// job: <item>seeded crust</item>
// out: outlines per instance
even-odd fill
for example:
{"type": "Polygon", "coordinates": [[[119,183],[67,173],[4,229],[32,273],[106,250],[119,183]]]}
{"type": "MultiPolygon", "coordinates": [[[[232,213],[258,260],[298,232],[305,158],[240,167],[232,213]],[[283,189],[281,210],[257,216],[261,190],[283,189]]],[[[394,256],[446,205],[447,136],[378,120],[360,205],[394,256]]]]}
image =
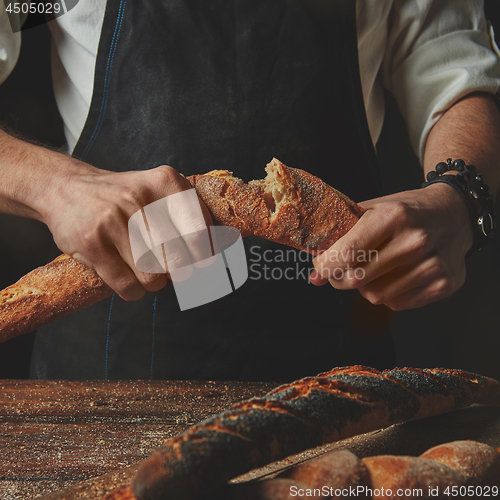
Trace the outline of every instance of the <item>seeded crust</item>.
{"type": "MultiPolygon", "coordinates": [[[[415,497],[432,498],[428,495],[429,487],[442,493],[448,488],[455,487],[491,487],[500,485],[500,450],[479,442],[469,440],[451,442],[433,447],[417,457],[412,456],[382,455],[360,458],[348,450],[333,451],[308,460],[282,472],[274,478],[233,484],[226,484],[201,498],[204,500],[290,500],[294,498],[310,498],[314,490],[323,492],[322,498],[342,498],[346,492],[355,490],[359,499],[371,499],[370,490],[391,491],[392,495],[375,497],[390,499],[402,498],[397,489],[417,491],[422,488],[422,494],[414,493],[415,497]],[[340,496],[331,493],[336,491],[345,493],[340,496]]],[[[121,485],[105,495],[101,500],[137,500],[130,485],[121,485]]],[[[437,498],[446,498],[441,494],[437,498]]]]}
{"type": "Polygon", "coordinates": [[[316,177],[304,171],[285,166],[276,158],[266,166],[267,175],[265,179],[251,181],[247,184],[233,176],[231,172],[218,170],[202,175],[187,177],[208,208],[217,224],[235,227],[242,233],[243,237],[253,234],[266,239],[302,250],[315,252],[327,249],[354,226],[364,212],[360,206],[316,177]]]}
{"type": "Polygon", "coordinates": [[[265,396],[237,404],[227,411],[192,427],[182,434],[168,441],[140,466],[133,482],[134,492],[139,500],[157,500],[168,498],[196,500],[208,491],[215,490],[230,479],[251,470],[311,448],[406,421],[436,415],[475,403],[500,404],[500,383],[492,379],[456,370],[418,370],[402,368],[382,372],[363,366],[340,368],[282,386],[270,392],[265,396]]]}
{"type": "Polygon", "coordinates": [[[112,291],[93,270],[89,269],[67,255],[62,255],[49,264],[38,268],[26,275],[17,282],[0,292],[0,343],[17,335],[28,332],[73,312],[84,308],[111,295],[112,291]]]}

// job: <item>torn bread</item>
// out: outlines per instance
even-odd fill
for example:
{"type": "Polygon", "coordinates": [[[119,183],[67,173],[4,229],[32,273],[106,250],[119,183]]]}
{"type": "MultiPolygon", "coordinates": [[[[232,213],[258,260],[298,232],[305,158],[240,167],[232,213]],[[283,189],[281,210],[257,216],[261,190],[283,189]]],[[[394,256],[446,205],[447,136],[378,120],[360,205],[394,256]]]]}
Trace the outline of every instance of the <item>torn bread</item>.
{"type": "MultiPolygon", "coordinates": [[[[363,209],[316,177],[304,171],[287,167],[275,159],[266,167],[267,177],[262,180],[254,180],[247,184],[226,171],[214,171],[207,174],[189,176],[189,180],[211,213],[215,224],[231,226],[239,230],[243,237],[253,234],[276,242],[313,253],[327,248],[350,230],[362,215],[363,209]]],[[[36,329],[66,315],[89,306],[111,295],[113,291],[102,280],[97,273],[67,255],[62,255],[52,262],[29,273],[15,284],[0,292],[0,342],[36,329]]]]}
{"type": "Polygon", "coordinates": [[[353,227],[365,211],[360,206],[316,177],[304,171],[285,166],[276,158],[266,166],[267,177],[261,180],[253,180],[247,184],[233,176],[231,172],[218,170],[202,175],[187,177],[211,213],[215,223],[237,228],[244,237],[252,234],[282,244],[314,253],[328,248],[353,227]]]}

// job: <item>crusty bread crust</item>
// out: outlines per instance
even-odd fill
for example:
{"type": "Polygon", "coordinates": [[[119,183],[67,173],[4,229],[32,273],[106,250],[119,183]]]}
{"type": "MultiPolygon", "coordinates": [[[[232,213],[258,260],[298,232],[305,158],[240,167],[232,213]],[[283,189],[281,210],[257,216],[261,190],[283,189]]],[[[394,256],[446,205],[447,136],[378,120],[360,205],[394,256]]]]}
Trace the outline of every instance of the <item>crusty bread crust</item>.
{"type": "Polygon", "coordinates": [[[45,266],[40,267],[27,274],[16,283],[0,292],[0,343],[17,335],[28,332],[78,310],[82,309],[111,295],[112,291],[103,281],[96,272],[81,264],[67,255],[62,255],[45,266]]]}
{"type": "MultiPolygon", "coordinates": [[[[226,484],[210,493],[203,495],[201,500],[291,500],[297,498],[345,498],[349,492],[356,491],[356,497],[361,499],[382,498],[392,499],[403,498],[400,491],[411,490],[414,498],[435,498],[435,491],[439,490],[438,498],[449,498],[443,491],[453,492],[452,487],[467,486],[469,497],[477,498],[471,494],[478,491],[478,498],[495,495],[494,487],[500,485],[500,450],[479,442],[470,440],[450,442],[433,447],[419,456],[382,455],[359,458],[348,450],[332,451],[308,460],[288,469],[271,479],[226,484]],[[390,490],[392,495],[372,496],[374,490],[382,491],[390,490]],[[429,496],[429,487],[434,491],[434,496],[429,496]],[[418,488],[422,490],[422,494],[417,493],[418,488]]],[[[76,495],[71,488],[44,496],[43,500],[74,500],[82,498],[89,500],[138,500],[129,482],[116,487],[103,496],[95,496],[89,488],[87,496],[82,488],[76,495]]],[[[102,482],[101,478],[96,478],[91,482],[102,482]]]]}
{"type": "Polygon", "coordinates": [[[305,488],[316,489],[320,489],[325,485],[331,485],[339,489],[362,486],[366,487],[371,485],[370,478],[368,470],[362,460],[348,450],[341,450],[328,453],[304,462],[281,473],[278,477],[290,478],[304,485],[305,488]]]}
{"type": "Polygon", "coordinates": [[[494,486],[495,485],[500,485],[500,453],[492,447],[485,444],[468,440],[470,441],[459,441],[443,444],[432,448],[421,454],[422,459],[430,459],[440,463],[450,468],[460,471],[466,478],[466,483],[475,485],[477,484],[494,486]]]}
{"type": "MultiPolygon", "coordinates": [[[[396,369],[382,372],[363,366],[353,366],[334,370],[278,387],[263,397],[236,404],[225,412],[193,426],[182,434],[168,441],[140,466],[134,479],[134,492],[139,500],[159,500],[165,498],[175,498],[179,500],[196,500],[208,491],[215,490],[230,479],[246,472],[311,448],[402,422],[444,413],[474,403],[499,403],[500,383],[492,379],[456,370],[436,369],[430,370],[396,369]]],[[[432,465],[439,469],[441,464],[432,465]]]]}
{"type": "MultiPolygon", "coordinates": [[[[230,226],[239,230],[244,237],[252,234],[296,248],[313,252],[327,248],[351,229],[363,213],[363,209],[319,179],[303,171],[286,167],[275,158],[266,168],[268,174],[266,179],[254,181],[246,184],[226,171],[214,171],[207,174],[190,176],[189,180],[209,209],[216,224],[230,226]]],[[[67,255],[62,255],[54,261],[29,273],[15,284],[0,292],[0,342],[36,329],[66,315],[89,306],[111,295],[112,291],[93,270],[87,268],[67,255]]]]}
{"type": "Polygon", "coordinates": [[[204,175],[196,175],[188,178],[210,211],[216,223],[235,227],[245,236],[252,234],[279,243],[299,249],[314,252],[327,249],[354,226],[364,212],[360,206],[316,177],[302,170],[287,167],[278,160],[274,159],[266,167],[267,175],[265,179],[251,181],[247,184],[226,171],[214,171],[204,175]]]}

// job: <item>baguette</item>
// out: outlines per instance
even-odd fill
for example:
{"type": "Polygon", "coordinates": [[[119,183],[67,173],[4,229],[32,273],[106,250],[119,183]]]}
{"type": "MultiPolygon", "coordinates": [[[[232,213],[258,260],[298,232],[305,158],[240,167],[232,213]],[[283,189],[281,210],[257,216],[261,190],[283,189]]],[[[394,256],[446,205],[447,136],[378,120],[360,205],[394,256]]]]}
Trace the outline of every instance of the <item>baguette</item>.
{"type": "MultiPolygon", "coordinates": [[[[205,500],[291,500],[295,498],[344,498],[350,495],[360,499],[434,498],[445,499],[452,497],[454,488],[466,487],[467,497],[474,497],[473,493],[478,492],[478,498],[485,496],[499,496],[493,488],[500,486],[500,450],[479,442],[469,441],[452,442],[433,447],[417,457],[409,456],[379,455],[360,459],[349,450],[333,451],[306,461],[282,472],[276,478],[225,485],[202,499],[205,500]]],[[[137,500],[130,485],[123,485],[106,494],[101,500],[137,500]]]]}
{"type": "MultiPolygon", "coordinates": [[[[266,178],[246,184],[226,171],[214,171],[207,174],[190,176],[189,180],[207,206],[216,224],[230,226],[240,230],[243,236],[256,235],[283,244],[314,253],[327,248],[352,228],[362,214],[363,209],[343,195],[309,173],[287,167],[275,159],[266,168],[268,174],[266,178]]],[[[87,268],[67,255],[62,255],[54,261],[27,274],[15,284],[0,292],[0,342],[36,329],[66,315],[89,306],[111,295],[112,291],[93,270],[87,268]]]]}
{"type": "Polygon", "coordinates": [[[213,491],[232,478],[251,470],[311,448],[406,421],[436,415],[475,403],[500,404],[500,383],[492,379],[457,370],[444,370],[396,369],[382,372],[363,366],[344,367],[278,387],[263,397],[236,404],[229,410],[192,427],[180,435],[168,441],[141,464],[133,481],[134,492],[138,500],[159,500],[165,498],[180,500],[196,500],[208,491],[213,491]]]}
{"type": "Polygon", "coordinates": [[[265,179],[251,181],[247,184],[226,171],[214,171],[204,175],[195,175],[188,178],[211,213],[216,224],[236,227],[244,237],[252,234],[278,243],[314,253],[327,249],[354,226],[365,210],[345,196],[328,185],[318,178],[304,171],[287,167],[274,158],[266,167],[267,175],[265,179]]]}
{"type": "Polygon", "coordinates": [[[434,447],[418,457],[385,455],[360,459],[348,450],[331,452],[307,461],[280,474],[275,478],[261,481],[228,485],[217,492],[217,500],[268,500],[267,491],[275,490],[278,483],[287,479],[299,484],[296,488],[283,491],[273,497],[273,500],[287,500],[295,497],[296,492],[298,498],[311,498],[342,498],[348,496],[367,499],[430,498],[446,499],[452,497],[455,489],[461,488],[468,494],[459,496],[475,497],[474,492],[480,493],[476,497],[489,496],[496,496],[491,487],[500,485],[500,453],[488,445],[472,441],[457,441],[434,447]]]}
{"type": "Polygon", "coordinates": [[[19,335],[34,330],[66,315],[89,306],[109,296],[113,293],[112,289],[106,285],[97,273],[67,255],[63,254],[48,264],[32,271],[23,277],[16,283],[0,292],[0,343],[19,335]]]}
{"type": "MultiPolygon", "coordinates": [[[[371,484],[369,472],[363,461],[354,454],[347,450],[331,452],[307,461],[284,472],[278,475],[278,478],[288,478],[296,481],[303,485],[303,488],[310,489],[317,489],[321,490],[324,486],[333,486],[337,489],[369,487],[371,484]]],[[[367,498],[366,494],[361,494],[357,498],[367,498]]]]}

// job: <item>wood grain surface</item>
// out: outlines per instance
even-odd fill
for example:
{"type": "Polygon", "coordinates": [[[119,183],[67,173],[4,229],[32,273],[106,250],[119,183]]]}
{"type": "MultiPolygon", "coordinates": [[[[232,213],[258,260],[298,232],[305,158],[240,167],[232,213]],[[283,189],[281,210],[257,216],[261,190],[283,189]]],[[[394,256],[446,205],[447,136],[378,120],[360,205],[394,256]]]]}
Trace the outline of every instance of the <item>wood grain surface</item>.
{"type": "Polygon", "coordinates": [[[12,500],[32,498],[108,472],[123,469],[144,459],[165,440],[181,432],[190,425],[224,409],[235,402],[265,393],[277,384],[248,383],[135,381],[131,382],[118,381],[114,382],[94,381],[82,382],[56,381],[0,380],[0,500],[12,500]]]}
{"type": "MultiPolygon", "coordinates": [[[[44,500],[100,499],[99,490],[130,481],[138,464],[165,440],[181,432],[188,426],[226,408],[235,402],[264,394],[277,384],[232,382],[90,381],[84,382],[12,380],[0,380],[0,500],[24,500],[43,495],[44,500]]],[[[432,446],[456,440],[471,439],[500,448],[500,408],[477,405],[432,418],[392,426],[384,430],[361,435],[297,455],[236,478],[237,482],[269,477],[284,469],[327,451],[347,449],[361,457],[384,454],[418,455],[432,446]]]]}

